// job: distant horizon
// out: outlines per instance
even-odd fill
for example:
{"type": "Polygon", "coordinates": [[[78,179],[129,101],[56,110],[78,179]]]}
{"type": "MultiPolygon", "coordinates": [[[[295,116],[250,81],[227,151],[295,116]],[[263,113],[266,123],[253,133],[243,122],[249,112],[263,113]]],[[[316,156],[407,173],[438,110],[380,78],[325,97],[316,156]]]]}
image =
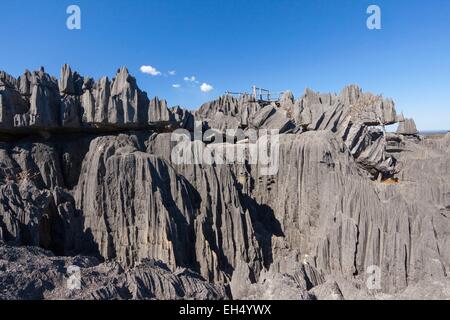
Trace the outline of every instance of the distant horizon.
{"type": "Polygon", "coordinates": [[[443,133],[441,134],[449,133],[450,131],[450,130],[423,130],[418,132],[420,133],[418,134],[439,134],[443,133]]]}

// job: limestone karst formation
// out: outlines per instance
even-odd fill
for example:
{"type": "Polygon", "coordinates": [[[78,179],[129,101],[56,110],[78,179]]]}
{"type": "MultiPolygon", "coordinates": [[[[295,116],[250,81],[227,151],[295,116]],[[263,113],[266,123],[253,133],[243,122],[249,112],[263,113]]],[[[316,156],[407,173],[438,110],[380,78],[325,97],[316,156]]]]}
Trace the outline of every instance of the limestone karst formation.
{"type": "Polygon", "coordinates": [[[125,68],[119,69],[114,79],[83,77],[65,64],[58,80],[44,71],[26,72],[17,79],[0,71],[0,299],[343,299],[450,298],[450,134],[433,139],[420,136],[413,121],[397,114],[392,100],[363,91],[356,85],[347,86],[338,94],[322,94],[308,89],[296,100],[291,92],[285,92],[278,101],[261,101],[250,95],[239,96],[225,95],[192,111],[177,107],[170,108],[165,100],[148,97],[125,68]],[[251,161],[248,151],[252,131],[278,129],[279,153],[276,171],[265,175],[260,163],[251,161]],[[224,149],[235,152],[243,150],[244,161],[219,163],[174,163],[172,155],[180,145],[194,153],[209,150],[215,155],[224,149]],[[67,269],[71,264],[81,268],[82,289],[66,291],[67,269]],[[205,139],[176,142],[173,138],[180,128],[192,139],[195,129],[205,134],[205,139]],[[228,129],[240,130],[241,136],[227,141],[228,129]],[[397,133],[388,132],[386,126],[400,122],[397,133]],[[368,285],[374,271],[378,277],[373,285],[368,285]],[[225,138],[224,142],[209,138],[208,134],[225,138]]]}

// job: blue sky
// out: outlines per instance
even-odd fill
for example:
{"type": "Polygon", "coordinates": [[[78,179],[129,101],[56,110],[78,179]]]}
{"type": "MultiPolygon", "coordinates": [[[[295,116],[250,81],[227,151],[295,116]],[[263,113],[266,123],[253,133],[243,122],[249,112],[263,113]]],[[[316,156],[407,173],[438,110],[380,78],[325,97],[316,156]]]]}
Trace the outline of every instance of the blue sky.
{"type": "Polygon", "coordinates": [[[298,98],[306,87],[323,92],[339,92],[345,84],[357,83],[365,90],[393,98],[399,111],[415,118],[420,130],[450,129],[450,0],[271,0],[179,0],[130,0],[126,1],[88,0],[47,0],[33,1],[16,0],[2,2],[0,25],[2,31],[0,57],[0,69],[18,77],[26,68],[34,70],[43,65],[49,73],[58,76],[62,64],[68,63],[83,75],[99,78],[104,75],[112,77],[119,66],[126,66],[137,79],[140,87],[151,96],[166,98],[170,105],[180,105],[193,109],[229,90],[236,91],[248,91],[253,84],[276,91],[291,89],[298,98]],[[379,4],[382,14],[382,30],[370,30],[366,28],[366,9],[371,4],[379,4]],[[73,3],[81,8],[81,30],[66,29],[67,7],[73,3]],[[151,65],[162,74],[153,76],[139,72],[142,65],[151,65]],[[203,82],[215,87],[212,91],[202,92],[199,87],[203,82]],[[194,75],[198,83],[183,80],[194,75]],[[172,70],[176,70],[176,75],[167,75],[172,70]],[[180,84],[181,88],[174,88],[172,84],[180,84]]]}

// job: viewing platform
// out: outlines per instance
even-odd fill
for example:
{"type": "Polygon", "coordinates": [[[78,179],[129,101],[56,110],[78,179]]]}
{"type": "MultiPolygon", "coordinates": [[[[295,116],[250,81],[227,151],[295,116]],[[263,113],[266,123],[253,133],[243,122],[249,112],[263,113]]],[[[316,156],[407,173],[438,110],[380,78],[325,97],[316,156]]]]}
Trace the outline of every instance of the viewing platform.
{"type": "Polygon", "coordinates": [[[245,95],[251,96],[256,100],[254,101],[265,103],[276,102],[280,101],[281,98],[284,93],[283,91],[279,92],[273,92],[267,89],[260,88],[254,85],[253,84],[251,93],[247,92],[236,92],[226,91],[225,94],[227,95],[231,95],[240,98],[245,95]]]}

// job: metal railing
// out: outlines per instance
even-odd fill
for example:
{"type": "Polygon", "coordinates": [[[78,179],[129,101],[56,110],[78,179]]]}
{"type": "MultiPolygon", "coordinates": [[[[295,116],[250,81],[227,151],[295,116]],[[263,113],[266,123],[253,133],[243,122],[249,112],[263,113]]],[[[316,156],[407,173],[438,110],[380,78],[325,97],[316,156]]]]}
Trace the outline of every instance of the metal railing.
{"type": "Polygon", "coordinates": [[[279,101],[284,92],[272,92],[269,90],[257,87],[253,84],[251,94],[246,92],[236,92],[226,91],[225,94],[228,95],[236,96],[240,98],[245,95],[250,95],[257,101],[271,102],[276,101],[274,102],[279,101]]]}

